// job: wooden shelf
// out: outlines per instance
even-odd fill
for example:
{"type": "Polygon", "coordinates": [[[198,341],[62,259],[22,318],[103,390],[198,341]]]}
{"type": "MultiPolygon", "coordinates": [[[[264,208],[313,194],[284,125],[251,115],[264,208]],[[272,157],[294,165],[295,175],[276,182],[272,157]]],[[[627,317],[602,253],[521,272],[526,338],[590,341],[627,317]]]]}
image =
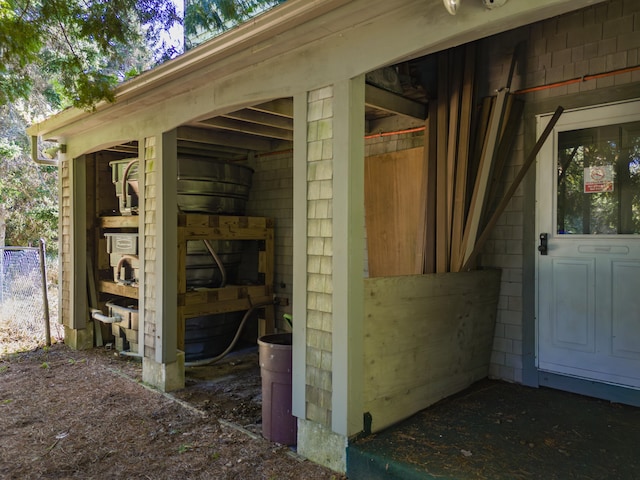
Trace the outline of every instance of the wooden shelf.
{"type": "MultiPolygon", "coordinates": [[[[112,216],[103,216],[99,217],[99,227],[102,229],[111,229],[115,230],[128,229],[138,230],[140,218],[136,215],[114,215],[112,216]]],[[[111,280],[98,280],[98,292],[130,298],[138,299],[138,286],[120,284],[111,280]]],[[[101,243],[103,236],[101,235],[97,243],[100,246],[105,247],[101,243]]],[[[97,256],[100,260],[101,255],[106,255],[106,252],[98,252],[97,256]]],[[[103,260],[107,261],[108,259],[103,260]]]]}
{"type": "MultiPolygon", "coordinates": [[[[177,219],[178,235],[178,299],[178,348],[184,351],[186,319],[207,315],[231,312],[245,311],[257,304],[271,301],[273,297],[274,259],[274,219],[260,217],[204,215],[205,214],[180,214],[177,219]],[[186,282],[187,242],[191,240],[253,240],[259,242],[258,261],[257,268],[260,278],[265,280],[262,285],[229,285],[223,288],[204,288],[188,291],[186,282]]],[[[135,215],[130,216],[103,216],[99,218],[99,227],[103,229],[139,229],[139,217],[135,215]]],[[[108,280],[100,280],[98,284],[98,290],[103,293],[137,299],[139,291],[137,286],[124,285],[108,280]]],[[[269,305],[264,308],[264,318],[260,318],[258,336],[274,332],[275,322],[274,305],[269,305]]]]}
{"type": "Polygon", "coordinates": [[[103,216],[99,218],[99,223],[101,228],[111,229],[130,228],[134,228],[134,229],[139,227],[139,216],[135,215],[124,215],[120,216],[103,216]]]}
{"type": "Polygon", "coordinates": [[[222,240],[273,240],[273,220],[269,218],[259,217],[229,216],[214,216],[198,214],[182,214],[178,216],[178,230],[179,240],[197,240],[201,239],[222,240]]]}
{"type": "Polygon", "coordinates": [[[245,286],[238,286],[232,285],[221,288],[211,289],[203,289],[196,291],[187,292],[178,296],[178,305],[182,312],[185,318],[210,314],[216,314],[249,309],[252,305],[264,302],[270,300],[273,294],[271,285],[245,286]]]}
{"type": "MultiPolygon", "coordinates": [[[[183,349],[186,319],[206,315],[248,310],[256,304],[270,301],[273,297],[274,261],[274,219],[262,217],[225,216],[194,214],[179,214],[178,222],[178,348],[183,349]],[[258,272],[264,280],[264,284],[248,286],[229,285],[223,288],[205,288],[187,292],[186,274],[187,240],[256,240],[262,242],[258,256],[258,272]]],[[[260,320],[258,336],[274,332],[275,316],[273,305],[265,307],[265,318],[260,320]]]]}
{"type": "Polygon", "coordinates": [[[131,298],[138,299],[138,292],[139,290],[137,286],[125,285],[121,284],[111,281],[105,280],[101,280],[98,285],[99,291],[105,293],[126,297],[131,298]]]}

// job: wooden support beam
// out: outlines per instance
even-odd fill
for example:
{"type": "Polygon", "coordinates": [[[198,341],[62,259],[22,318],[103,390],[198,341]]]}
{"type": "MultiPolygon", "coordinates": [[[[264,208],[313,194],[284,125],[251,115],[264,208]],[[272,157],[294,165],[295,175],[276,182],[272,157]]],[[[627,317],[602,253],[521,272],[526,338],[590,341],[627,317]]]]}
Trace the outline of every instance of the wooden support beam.
{"type": "Polygon", "coordinates": [[[290,118],[293,118],[293,98],[283,98],[274,100],[250,107],[247,109],[250,110],[277,115],[290,118]]]}
{"type": "Polygon", "coordinates": [[[269,151],[273,148],[270,140],[252,135],[225,132],[221,132],[191,127],[177,127],[177,133],[178,141],[190,141],[204,144],[226,146],[240,148],[247,150],[262,151],[269,151]]]}
{"type": "Polygon", "coordinates": [[[448,54],[444,52],[438,55],[438,88],[437,111],[437,165],[436,169],[437,183],[436,214],[436,273],[444,273],[449,271],[449,255],[450,251],[447,220],[447,189],[448,185],[447,170],[447,148],[448,108],[448,54]]]}
{"type": "Polygon", "coordinates": [[[244,109],[221,116],[223,117],[246,121],[255,124],[268,126],[293,131],[293,118],[274,114],[266,112],[248,109],[244,109]]]}
{"type": "Polygon", "coordinates": [[[465,52],[464,68],[458,139],[457,161],[455,177],[455,187],[453,203],[453,212],[451,238],[451,266],[459,265],[460,250],[464,231],[464,223],[466,212],[467,184],[471,135],[471,122],[473,106],[473,92],[475,68],[475,44],[471,44],[466,47],[465,52]]]}
{"type": "MultiPolygon", "coordinates": [[[[481,102],[480,112],[476,120],[476,125],[474,131],[475,140],[471,158],[471,162],[469,166],[468,179],[472,179],[476,178],[479,165],[486,142],[486,134],[495,102],[495,96],[489,96],[483,98],[481,102]]],[[[470,194],[467,199],[467,209],[471,198],[470,194]]]]}
{"type": "Polygon", "coordinates": [[[117,153],[122,153],[135,156],[138,154],[138,146],[136,145],[120,144],[122,145],[117,145],[103,149],[106,151],[117,153]]]}
{"type": "Polygon", "coordinates": [[[500,216],[503,212],[520,184],[524,178],[528,170],[535,160],[537,155],[555,126],[563,111],[563,107],[558,106],[552,117],[530,153],[526,159],[511,185],[496,208],[473,248],[469,256],[466,260],[462,268],[463,271],[468,271],[475,267],[476,260],[484,245],[488,239],[500,216]]]}
{"type": "Polygon", "coordinates": [[[427,116],[427,106],[421,103],[399,95],[368,84],[365,84],[365,105],[371,107],[391,113],[424,120],[427,116]]]}
{"type": "Polygon", "coordinates": [[[241,148],[207,144],[190,141],[178,141],[178,154],[192,154],[205,157],[229,159],[246,158],[249,151],[245,148],[241,148]]]}
{"type": "Polygon", "coordinates": [[[449,251],[447,256],[451,257],[453,214],[454,197],[456,181],[459,132],[461,93],[462,78],[463,66],[462,49],[458,48],[450,52],[450,58],[449,95],[448,99],[449,103],[449,120],[447,154],[447,193],[446,200],[447,222],[447,234],[449,251]]]}
{"type": "Polygon", "coordinates": [[[424,252],[423,256],[424,260],[423,273],[436,273],[436,210],[437,186],[437,102],[430,102],[429,107],[429,116],[426,123],[425,136],[425,159],[424,196],[426,203],[423,210],[425,214],[425,220],[422,239],[424,247],[424,252]]]}
{"type": "Polygon", "coordinates": [[[499,91],[496,101],[496,104],[492,112],[490,125],[487,134],[487,140],[480,163],[479,169],[475,184],[468,216],[465,228],[461,250],[462,250],[461,258],[462,262],[455,266],[456,272],[467,261],[475,245],[480,225],[486,206],[488,187],[491,176],[498,138],[503,119],[506,100],[508,90],[505,88],[499,91]]]}
{"type": "Polygon", "coordinates": [[[511,152],[517,133],[524,108],[524,101],[509,94],[505,118],[508,120],[505,123],[496,155],[495,163],[489,188],[488,201],[488,211],[494,205],[499,193],[499,187],[509,154],[511,152]]]}
{"type": "Polygon", "coordinates": [[[271,126],[256,124],[245,121],[232,118],[216,117],[197,122],[198,126],[206,128],[212,127],[233,132],[252,135],[259,137],[273,138],[282,140],[293,141],[293,131],[271,126]]]}

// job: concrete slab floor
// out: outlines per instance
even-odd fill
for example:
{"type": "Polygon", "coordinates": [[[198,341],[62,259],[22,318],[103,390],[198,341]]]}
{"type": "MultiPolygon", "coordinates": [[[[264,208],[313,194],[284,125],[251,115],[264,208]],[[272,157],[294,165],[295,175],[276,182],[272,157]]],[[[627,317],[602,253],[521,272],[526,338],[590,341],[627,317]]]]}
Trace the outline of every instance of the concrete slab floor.
{"type": "Polygon", "coordinates": [[[465,391],[425,410],[396,426],[358,441],[349,446],[347,458],[347,473],[350,480],[400,479],[404,480],[443,479],[459,480],[484,479],[533,479],[632,480],[640,478],[640,408],[627,406],[546,388],[537,389],[496,381],[483,380],[465,391]]]}

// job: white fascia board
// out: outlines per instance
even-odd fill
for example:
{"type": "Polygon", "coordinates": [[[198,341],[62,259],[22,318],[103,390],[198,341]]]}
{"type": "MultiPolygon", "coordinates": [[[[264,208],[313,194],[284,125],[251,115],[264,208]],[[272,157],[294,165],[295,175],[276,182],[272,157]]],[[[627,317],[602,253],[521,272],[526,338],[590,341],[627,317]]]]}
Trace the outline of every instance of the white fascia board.
{"type": "Polygon", "coordinates": [[[30,135],[60,141],[66,128],[100,112],[117,107],[128,106],[137,98],[150,91],[158,89],[165,85],[210,65],[214,64],[243,51],[250,50],[254,52],[265,50],[265,57],[268,58],[268,47],[261,47],[261,44],[283,32],[294,28],[352,1],[350,0],[288,0],[288,1],[189,51],[159,66],[123,83],[115,89],[115,102],[101,101],[90,111],[74,108],[69,108],[39,123],[30,126],[26,132],[30,135]]]}
{"type": "MultiPolygon", "coordinates": [[[[91,130],[101,129],[109,122],[120,121],[127,116],[138,116],[140,110],[167,103],[168,99],[210,90],[212,84],[223,84],[225,78],[234,77],[234,84],[243,72],[249,73],[249,79],[241,79],[240,84],[252,83],[247,100],[255,90],[255,73],[261,69],[282,83],[283,79],[291,80],[289,94],[318,87],[313,81],[333,82],[365,73],[381,66],[427,54],[598,3],[604,0],[538,0],[534,2],[511,1],[496,10],[488,10],[480,3],[466,2],[455,17],[448,14],[439,0],[397,0],[391,3],[386,0],[289,0],[278,7],[118,87],[115,103],[101,102],[93,113],[71,108],[29,129],[28,134],[59,141],[66,136],[75,137],[91,130]],[[273,67],[279,65],[281,75],[273,75],[273,67]],[[285,57],[296,64],[284,65],[285,57]],[[322,64],[311,65],[313,57],[322,64]],[[309,73],[315,70],[316,76],[312,78],[309,73]],[[342,53],[340,60],[335,57],[338,52],[342,53]]],[[[225,104],[225,99],[215,98],[216,107],[225,104]]],[[[266,83],[273,82],[273,78],[266,78],[266,83]]]]}

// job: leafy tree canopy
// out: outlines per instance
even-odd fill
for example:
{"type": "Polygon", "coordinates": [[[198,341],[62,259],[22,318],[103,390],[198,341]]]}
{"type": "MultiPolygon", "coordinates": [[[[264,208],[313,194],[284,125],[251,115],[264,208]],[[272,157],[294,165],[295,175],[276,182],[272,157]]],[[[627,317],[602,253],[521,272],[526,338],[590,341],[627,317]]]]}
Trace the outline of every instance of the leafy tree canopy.
{"type": "MultiPolygon", "coordinates": [[[[34,78],[41,77],[48,79],[47,88],[43,91],[55,110],[71,105],[89,110],[100,100],[113,100],[114,87],[120,82],[178,54],[176,47],[163,41],[162,34],[182,22],[173,0],[0,0],[0,106],[29,97],[34,87],[34,78]]],[[[185,0],[184,29],[188,47],[194,46],[286,0],[185,0]]]]}
{"type": "Polygon", "coordinates": [[[99,100],[113,100],[113,87],[128,75],[139,73],[139,68],[131,64],[137,50],[143,44],[161,46],[155,61],[160,61],[176,53],[161,43],[159,34],[180,21],[173,2],[165,0],[0,0],[0,105],[28,98],[34,86],[34,75],[50,79],[49,100],[62,106],[69,104],[81,108],[91,108],[99,100]]]}
{"type": "Polygon", "coordinates": [[[285,1],[286,0],[185,0],[184,28],[186,47],[190,48],[251,18],[285,1]]]}
{"type": "MultiPolygon", "coordinates": [[[[0,0],[0,244],[26,245],[44,237],[49,248],[55,249],[58,223],[57,186],[57,167],[36,165],[30,158],[30,140],[26,133],[26,126],[68,106],[90,109],[100,100],[113,100],[115,86],[120,82],[180,53],[161,34],[181,22],[173,0],[0,0]]],[[[226,30],[284,1],[280,0],[186,0],[185,31],[198,43],[226,30]]]]}
{"type": "Polygon", "coordinates": [[[0,105],[0,245],[24,245],[35,244],[39,238],[46,238],[48,251],[55,249],[58,226],[57,178],[57,168],[53,166],[39,166],[29,156],[30,141],[25,131],[26,126],[34,116],[41,117],[51,113],[47,99],[43,97],[39,91],[40,82],[34,78],[35,87],[28,103],[21,100],[5,105],[0,105]]]}

